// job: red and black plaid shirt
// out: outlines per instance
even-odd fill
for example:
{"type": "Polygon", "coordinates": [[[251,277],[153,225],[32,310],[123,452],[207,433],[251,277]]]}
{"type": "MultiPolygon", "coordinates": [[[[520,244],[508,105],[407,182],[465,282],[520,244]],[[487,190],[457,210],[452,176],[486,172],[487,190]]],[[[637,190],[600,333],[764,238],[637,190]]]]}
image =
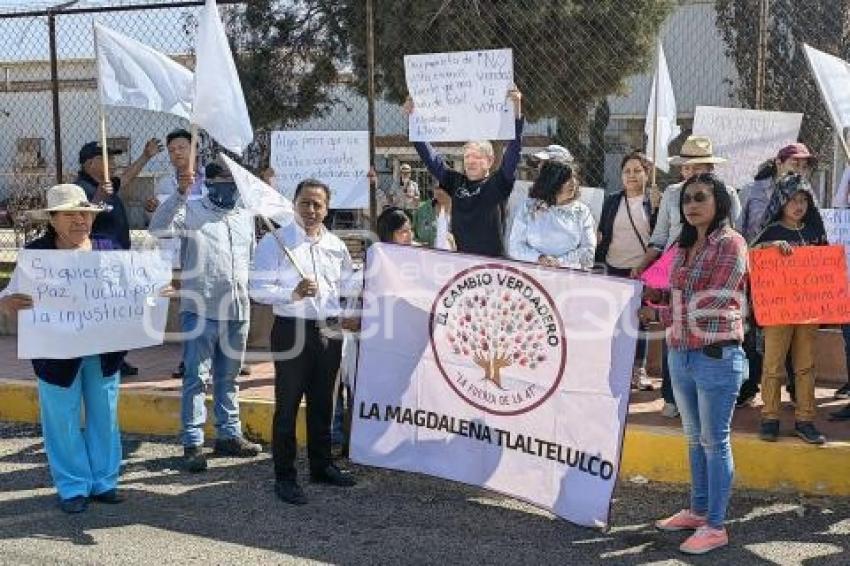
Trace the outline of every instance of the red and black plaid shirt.
{"type": "Polygon", "coordinates": [[[730,227],[726,226],[715,231],[707,237],[706,245],[696,255],[691,265],[685,265],[687,250],[679,248],[672,264],[670,297],[669,305],[658,308],[658,319],[667,329],[667,340],[669,348],[677,350],[699,349],[710,344],[731,340],[743,342],[744,336],[743,318],[746,307],[747,248],[744,238],[730,227]]]}

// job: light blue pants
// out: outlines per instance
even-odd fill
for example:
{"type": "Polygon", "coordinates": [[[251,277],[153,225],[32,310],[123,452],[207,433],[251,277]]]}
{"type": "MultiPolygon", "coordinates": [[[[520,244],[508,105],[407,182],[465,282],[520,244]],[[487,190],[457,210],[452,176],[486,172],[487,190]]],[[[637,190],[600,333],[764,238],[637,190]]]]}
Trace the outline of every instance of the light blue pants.
{"type": "Polygon", "coordinates": [[[122,452],[117,413],[119,386],[119,372],[106,378],[102,373],[99,355],[84,357],[79,371],[70,387],[60,387],[38,379],[40,411],[44,442],[51,474],[60,499],[100,494],[116,488],[118,481],[122,452]],[[81,406],[85,406],[85,428],[81,431],[81,406]]]}
{"type": "Polygon", "coordinates": [[[746,359],[742,347],[733,345],[722,348],[722,357],[718,359],[708,356],[701,350],[669,350],[668,359],[674,396],[679,411],[688,445],[691,476],[691,511],[701,515],[707,515],[708,525],[717,528],[723,525],[732,485],[734,466],[730,440],[732,416],[739,391],[745,376],[746,359]]]}
{"type": "Polygon", "coordinates": [[[199,334],[194,338],[187,339],[184,343],[184,370],[181,407],[182,442],[185,447],[201,446],[204,442],[204,427],[207,415],[205,400],[205,386],[212,380],[215,423],[217,439],[241,437],[241,424],[239,410],[237,377],[241,366],[248,335],[248,322],[206,319],[190,312],[181,312],[181,330],[189,335],[199,334]]]}

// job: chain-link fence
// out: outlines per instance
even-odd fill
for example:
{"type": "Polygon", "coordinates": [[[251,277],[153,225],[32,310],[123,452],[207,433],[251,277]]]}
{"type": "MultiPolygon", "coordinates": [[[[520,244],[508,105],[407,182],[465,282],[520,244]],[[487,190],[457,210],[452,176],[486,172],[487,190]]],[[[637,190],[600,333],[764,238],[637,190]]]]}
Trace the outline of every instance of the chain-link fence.
{"type": "MultiPolygon", "coordinates": [[[[401,164],[410,163],[422,188],[432,184],[408,140],[400,105],[406,94],[403,60],[405,54],[511,47],[514,54],[515,75],[529,120],[523,145],[526,156],[551,143],[566,145],[579,160],[586,185],[618,188],[620,156],[645,144],[644,127],[656,41],[660,34],[668,59],[682,133],[669,147],[672,156],[690,131],[696,106],[740,107],[805,113],[801,137],[821,158],[814,180],[822,202],[828,203],[837,168],[845,159],[835,153],[834,134],[801,50],[801,41],[842,57],[849,56],[848,27],[850,3],[842,1],[742,0],[551,0],[448,1],[444,0],[220,0],[257,135],[245,161],[255,169],[269,164],[269,132],[284,129],[319,130],[371,130],[380,196],[396,182],[401,164]],[[370,96],[369,79],[374,69],[374,96],[370,96]]],[[[157,48],[192,68],[195,25],[201,2],[117,0],[69,2],[51,9],[49,2],[0,2],[0,224],[0,248],[15,249],[23,240],[10,229],[21,209],[36,206],[41,190],[59,178],[72,181],[79,167],[78,152],[83,143],[98,139],[98,111],[92,29],[95,20],[157,48]]],[[[124,168],[141,155],[146,140],[187,124],[174,117],[124,109],[107,110],[110,144],[125,150],[115,164],[124,168]]],[[[170,173],[167,155],[160,152],[123,194],[133,227],[143,227],[142,203],[159,176],[170,173]]],[[[442,145],[450,161],[460,156],[460,144],[442,145]]]]}

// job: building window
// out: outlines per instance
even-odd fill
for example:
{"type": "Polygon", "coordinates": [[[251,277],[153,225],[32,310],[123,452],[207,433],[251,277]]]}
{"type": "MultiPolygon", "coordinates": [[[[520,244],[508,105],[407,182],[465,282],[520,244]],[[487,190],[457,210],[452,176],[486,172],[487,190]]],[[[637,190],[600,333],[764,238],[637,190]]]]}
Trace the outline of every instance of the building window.
{"type": "Polygon", "coordinates": [[[116,167],[127,167],[131,164],[130,155],[130,137],[107,137],[107,145],[109,149],[116,150],[120,150],[122,153],[113,157],[113,162],[116,167]]]}
{"type": "Polygon", "coordinates": [[[45,142],[43,138],[18,138],[17,142],[16,163],[18,167],[29,169],[40,169],[46,167],[46,161],[44,157],[45,149],[45,142]]]}

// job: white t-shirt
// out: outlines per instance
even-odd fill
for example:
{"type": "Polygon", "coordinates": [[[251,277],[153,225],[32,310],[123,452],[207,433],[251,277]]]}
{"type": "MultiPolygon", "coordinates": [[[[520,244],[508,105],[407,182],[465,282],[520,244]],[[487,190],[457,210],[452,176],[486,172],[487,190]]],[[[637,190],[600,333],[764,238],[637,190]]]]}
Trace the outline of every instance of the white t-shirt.
{"type": "Polygon", "coordinates": [[[606,260],[610,266],[621,269],[631,269],[640,264],[645,253],[644,246],[648,244],[650,236],[650,223],[644,207],[644,195],[622,198],[614,221],[612,239],[606,260]],[[633,227],[626,209],[628,205],[634,225],[633,227]],[[636,236],[635,227],[640,235],[640,239],[636,236]]]}

